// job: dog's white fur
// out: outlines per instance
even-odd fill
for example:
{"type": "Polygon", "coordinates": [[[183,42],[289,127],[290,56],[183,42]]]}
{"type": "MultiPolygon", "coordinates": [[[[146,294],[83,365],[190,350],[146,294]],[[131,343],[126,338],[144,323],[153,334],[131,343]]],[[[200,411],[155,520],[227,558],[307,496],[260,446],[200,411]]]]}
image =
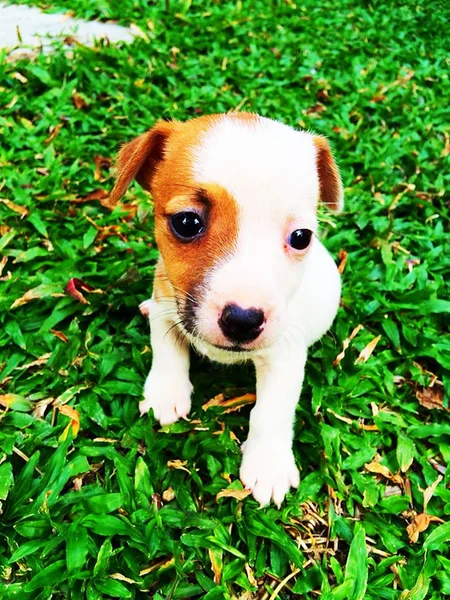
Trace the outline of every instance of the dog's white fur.
{"type": "Polygon", "coordinates": [[[279,507],[290,487],[298,487],[299,477],[292,450],[294,416],[302,385],[308,347],[326,332],[334,319],[340,300],[340,277],[334,262],[315,234],[309,248],[305,252],[294,251],[285,245],[290,233],[299,228],[317,229],[316,209],[319,199],[319,179],[316,164],[316,148],[311,134],[294,130],[277,122],[261,118],[255,123],[243,123],[225,118],[204,133],[191,159],[197,181],[218,183],[233,196],[239,208],[237,244],[208,273],[197,308],[197,335],[186,332],[182,342],[176,328],[170,329],[177,318],[173,314],[173,303],[153,298],[143,304],[150,317],[153,364],[145,384],[144,399],[140,404],[141,414],[153,409],[155,417],[164,425],[186,417],[190,411],[192,386],[189,377],[189,342],[201,353],[218,362],[229,363],[245,360],[254,361],[257,380],[257,402],[251,413],[249,435],[243,447],[243,458],[240,474],[242,481],[261,505],[268,504],[272,498],[279,507]],[[247,351],[238,353],[217,348],[228,344],[217,323],[224,305],[231,302],[245,308],[254,307],[263,308],[267,318],[263,332],[255,341],[246,345],[247,351]]]}

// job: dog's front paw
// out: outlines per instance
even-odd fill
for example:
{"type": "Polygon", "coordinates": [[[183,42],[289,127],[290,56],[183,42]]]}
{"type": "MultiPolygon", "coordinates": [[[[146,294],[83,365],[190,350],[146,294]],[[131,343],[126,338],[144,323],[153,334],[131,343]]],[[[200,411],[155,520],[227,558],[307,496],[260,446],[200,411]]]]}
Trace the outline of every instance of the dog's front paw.
{"type": "Polygon", "coordinates": [[[147,377],[144,388],[144,400],[139,403],[139,408],[142,415],[147,413],[152,407],[155,418],[163,425],[167,425],[175,422],[181,418],[186,418],[191,408],[191,396],[193,387],[188,378],[182,377],[177,378],[170,373],[152,369],[147,377]]]}
{"type": "Polygon", "coordinates": [[[243,446],[243,458],[240,473],[241,480],[246,488],[251,490],[255,499],[260,503],[261,507],[267,505],[272,499],[279,508],[291,486],[297,488],[299,484],[299,472],[296,466],[291,447],[286,445],[284,441],[278,444],[271,443],[267,444],[249,439],[243,446]]]}

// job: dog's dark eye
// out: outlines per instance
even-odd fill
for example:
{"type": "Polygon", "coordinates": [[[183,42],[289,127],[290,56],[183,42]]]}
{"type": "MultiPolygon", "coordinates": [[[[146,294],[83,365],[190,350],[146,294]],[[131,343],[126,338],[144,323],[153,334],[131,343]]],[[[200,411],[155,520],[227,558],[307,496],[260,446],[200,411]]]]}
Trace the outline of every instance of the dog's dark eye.
{"type": "Polygon", "coordinates": [[[291,247],[298,250],[302,250],[306,249],[309,245],[311,240],[312,235],[312,231],[307,229],[298,229],[291,233],[289,240],[289,243],[291,247]]]}
{"type": "Polygon", "coordinates": [[[184,211],[171,216],[170,221],[171,227],[174,233],[180,238],[184,240],[190,240],[204,232],[204,225],[200,216],[196,213],[192,211],[184,211]]]}

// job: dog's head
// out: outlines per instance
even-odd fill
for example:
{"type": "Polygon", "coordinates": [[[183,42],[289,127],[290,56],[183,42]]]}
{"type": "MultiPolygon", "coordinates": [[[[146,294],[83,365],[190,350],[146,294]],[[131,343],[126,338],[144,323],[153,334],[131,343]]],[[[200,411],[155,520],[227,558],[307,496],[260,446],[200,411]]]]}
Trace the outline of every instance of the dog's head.
{"type": "Polygon", "coordinates": [[[324,138],[293,129],[278,122],[247,113],[203,116],[184,123],[160,121],[149,131],[122,147],[117,160],[118,179],[110,198],[116,203],[134,178],[154,196],[155,235],[171,290],[177,301],[178,312],[184,329],[201,339],[204,344],[233,351],[250,351],[271,345],[277,338],[288,302],[299,285],[304,265],[315,239],[317,224],[316,212],[319,200],[335,212],[342,208],[343,194],[341,179],[328,144],[324,138]]]}

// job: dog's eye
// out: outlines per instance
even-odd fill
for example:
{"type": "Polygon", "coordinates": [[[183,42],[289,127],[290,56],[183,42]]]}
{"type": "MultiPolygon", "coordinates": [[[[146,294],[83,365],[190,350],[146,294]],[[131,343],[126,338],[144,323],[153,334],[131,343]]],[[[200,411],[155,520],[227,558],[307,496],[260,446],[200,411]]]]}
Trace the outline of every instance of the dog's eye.
{"type": "Polygon", "coordinates": [[[298,250],[302,250],[306,249],[309,245],[311,240],[312,235],[312,231],[307,229],[298,229],[291,233],[289,240],[289,243],[291,247],[298,250]]]}
{"type": "Polygon", "coordinates": [[[170,217],[170,222],[173,232],[180,238],[184,240],[190,240],[204,232],[204,225],[202,219],[196,212],[190,211],[186,211],[175,214],[170,217]]]}

